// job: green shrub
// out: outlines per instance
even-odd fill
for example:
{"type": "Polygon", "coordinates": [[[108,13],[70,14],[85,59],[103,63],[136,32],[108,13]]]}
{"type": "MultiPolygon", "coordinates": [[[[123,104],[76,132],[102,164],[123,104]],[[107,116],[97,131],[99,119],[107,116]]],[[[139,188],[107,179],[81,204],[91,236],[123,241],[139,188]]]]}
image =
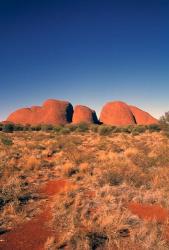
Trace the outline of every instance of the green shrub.
{"type": "Polygon", "coordinates": [[[157,132],[161,131],[161,128],[159,124],[150,124],[152,125],[148,125],[147,127],[150,132],[157,132]]]}
{"type": "Polygon", "coordinates": [[[1,140],[2,144],[6,146],[10,146],[13,145],[13,141],[11,139],[6,137],[2,137],[1,140]]]}
{"type": "Polygon", "coordinates": [[[53,125],[49,124],[45,124],[41,125],[41,130],[44,131],[50,131],[54,129],[53,125]]]}
{"type": "Polygon", "coordinates": [[[53,131],[57,133],[59,133],[63,127],[64,126],[58,125],[56,125],[53,127],[53,131]]]}
{"type": "Polygon", "coordinates": [[[71,167],[73,168],[68,169],[67,174],[68,177],[71,177],[76,174],[79,173],[79,168],[75,167],[71,167]]]}
{"type": "Polygon", "coordinates": [[[95,124],[91,124],[90,126],[90,130],[95,133],[99,132],[98,131],[99,125],[95,124]]]}
{"type": "Polygon", "coordinates": [[[169,111],[167,112],[161,117],[159,121],[162,128],[165,129],[169,129],[169,111]]]}
{"type": "Polygon", "coordinates": [[[122,127],[124,126],[120,127],[120,132],[125,133],[131,133],[131,128],[127,126],[122,127]]]}
{"type": "Polygon", "coordinates": [[[146,130],[147,129],[146,126],[142,125],[136,125],[132,130],[132,134],[135,135],[137,135],[141,133],[144,133],[146,130]]]}
{"type": "Polygon", "coordinates": [[[6,124],[4,124],[2,128],[2,131],[6,133],[12,133],[14,130],[14,124],[10,123],[6,124]]]}
{"type": "Polygon", "coordinates": [[[139,135],[140,133],[137,131],[132,131],[132,135],[135,136],[139,135]]]}
{"type": "Polygon", "coordinates": [[[121,133],[122,131],[122,127],[117,126],[117,128],[116,126],[113,130],[113,133],[121,133]]]}
{"type": "Polygon", "coordinates": [[[31,131],[31,125],[29,124],[27,124],[23,126],[23,131],[31,131]]]}
{"type": "Polygon", "coordinates": [[[24,130],[24,126],[19,124],[15,124],[14,127],[14,131],[23,131],[24,130]]]}
{"type": "Polygon", "coordinates": [[[33,131],[40,131],[41,129],[41,125],[32,125],[34,126],[30,126],[30,130],[33,131]]]}
{"type": "Polygon", "coordinates": [[[131,133],[133,131],[134,127],[133,125],[127,125],[129,126],[125,126],[120,128],[121,132],[127,133],[131,133]]]}
{"type": "Polygon", "coordinates": [[[120,173],[116,171],[118,170],[113,170],[109,171],[107,173],[103,174],[102,181],[101,179],[102,184],[107,184],[107,183],[111,186],[116,186],[122,184],[123,180],[124,182],[124,176],[120,173]]]}
{"type": "Polygon", "coordinates": [[[166,137],[167,136],[169,139],[169,111],[167,112],[160,118],[159,123],[160,127],[166,137]]]}
{"type": "Polygon", "coordinates": [[[112,134],[112,131],[116,128],[113,126],[100,125],[98,128],[98,133],[101,135],[108,135],[112,134]]]}
{"type": "Polygon", "coordinates": [[[62,127],[59,132],[59,134],[69,134],[71,132],[69,128],[67,127],[62,127]]]}
{"type": "Polygon", "coordinates": [[[81,123],[77,125],[76,131],[79,132],[85,132],[89,130],[89,124],[85,123],[81,123]]]}
{"type": "Polygon", "coordinates": [[[68,129],[72,132],[76,131],[76,130],[78,126],[74,124],[68,124],[67,123],[66,128],[70,128],[68,129]]]}

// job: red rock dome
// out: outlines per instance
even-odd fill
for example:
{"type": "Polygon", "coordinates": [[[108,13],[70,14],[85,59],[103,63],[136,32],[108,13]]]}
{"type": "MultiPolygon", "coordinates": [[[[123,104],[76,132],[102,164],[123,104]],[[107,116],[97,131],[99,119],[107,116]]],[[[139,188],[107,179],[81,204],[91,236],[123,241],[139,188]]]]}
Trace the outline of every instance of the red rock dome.
{"type": "Polygon", "coordinates": [[[143,125],[156,124],[158,123],[158,120],[153,117],[148,113],[134,106],[129,106],[135,118],[137,124],[143,125]]]}
{"type": "MultiPolygon", "coordinates": [[[[98,123],[96,112],[88,107],[80,105],[75,106],[74,111],[72,106],[70,102],[52,99],[48,99],[50,100],[45,101],[42,106],[33,106],[29,108],[25,108],[19,109],[14,112],[7,118],[6,122],[12,122],[18,124],[24,124],[22,125],[28,124],[33,125],[44,124],[63,125],[71,122],[76,123],[83,123],[81,122],[90,123],[98,123]]],[[[150,114],[134,106],[130,106],[123,102],[119,101],[112,102],[107,102],[102,109],[100,117],[100,122],[104,124],[111,125],[129,125],[140,124],[145,125],[158,123],[157,119],[153,118],[150,114]]]]}
{"type": "Polygon", "coordinates": [[[98,118],[97,120],[96,112],[88,107],[80,105],[76,105],[78,106],[75,106],[73,116],[72,122],[76,124],[84,122],[87,123],[98,123],[98,118]]]}
{"type": "Polygon", "coordinates": [[[108,125],[126,125],[135,124],[135,119],[130,109],[126,103],[119,101],[115,101],[113,102],[109,102],[103,106],[100,117],[100,122],[101,122],[108,125]]]}
{"type": "Polygon", "coordinates": [[[73,109],[72,105],[69,103],[70,102],[51,99],[45,101],[41,108],[41,106],[33,106],[30,108],[23,108],[16,111],[9,115],[7,119],[7,121],[20,124],[29,124],[33,125],[44,124],[65,124],[71,122],[72,119],[73,109]]]}

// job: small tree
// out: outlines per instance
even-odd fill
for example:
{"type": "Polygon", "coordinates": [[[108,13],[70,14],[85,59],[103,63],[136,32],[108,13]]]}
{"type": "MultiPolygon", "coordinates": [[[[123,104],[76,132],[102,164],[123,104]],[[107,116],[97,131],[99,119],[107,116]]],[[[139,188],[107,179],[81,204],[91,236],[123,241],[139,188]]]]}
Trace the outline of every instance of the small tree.
{"type": "Polygon", "coordinates": [[[168,112],[164,112],[166,113],[160,118],[160,123],[163,127],[167,127],[168,129],[169,125],[169,110],[168,112]]]}
{"type": "Polygon", "coordinates": [[[167,112],[161,117],[159,121],[160,121],[160,125],[162,130],[164,131],[167,136],[169,136],[169,111],[167,112]]]}

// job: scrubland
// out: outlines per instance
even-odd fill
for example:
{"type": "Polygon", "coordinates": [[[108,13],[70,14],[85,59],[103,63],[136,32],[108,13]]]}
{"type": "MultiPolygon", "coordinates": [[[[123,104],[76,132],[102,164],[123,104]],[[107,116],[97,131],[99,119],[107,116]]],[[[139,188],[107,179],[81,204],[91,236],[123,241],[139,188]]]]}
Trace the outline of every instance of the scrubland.
{"type": "Polygon", "coordinates": [[[43,249],[47,250],[62,249],[92,250],[97,249],[111,249],[130,250],[141,249],[164,250],[169,249],[169,227],[168,223],[169,213],[169,139],[163,131],[158,131],[157,126],[147,129],[143,126],[132,128],[128,127],[119,130],[119,128],[93,125],[89,127],[82,125],[75,128],[68,126],[61,129],[59,127],[52,130],[29,131],[16,131],[12,133],[0,132],[0,249],[12,249],[12,245],[16,249],[43,249]],[[29,246],[29,237],[24,239],[19,245],[14,243],[15,239],[21,237],[18,228],[22,228],[23,236],[28,234],[28,227],[35,218],[39,219],[31,226],[36,228],[38,222],[43,231],[51,231],[41,238],[42,233],[38,227],[38,235],[34,232],[33,246],[29,246]],[[39,218],[45,211],[51,215],[39,218]]]}

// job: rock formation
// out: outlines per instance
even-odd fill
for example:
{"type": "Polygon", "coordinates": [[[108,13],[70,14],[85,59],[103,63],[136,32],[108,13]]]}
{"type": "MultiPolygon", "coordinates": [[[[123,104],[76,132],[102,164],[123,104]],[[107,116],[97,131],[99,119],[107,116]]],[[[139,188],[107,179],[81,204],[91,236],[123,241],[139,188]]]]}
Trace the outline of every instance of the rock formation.
{"type": "Polygon", "coordinates": [[[33,125],[44,124],[54,124],[63,125],[72,121],[73,108],[72,106],[69,102],[51,99],[48,99],[50,100],[45,101],[42,106],[33,106],[30,108],[23,108],[16,111],[9,115],[7,119],[7,121],[20,124],[29,124],[33,125]]]}
{"type": "Polygon", "coordinates": [[[113,102],[109,102],[103,106],[100,117],[100,122],[104,123],[102,124],[113,125],[126,125],[135,124],[135,119],[129,107],[126,103],[119,101],[117,101],[113,102]]]}
{"type": "Polygon", "coordinates": [[[136,122],[136,124],[142,125],[157,124],[158,122],[158,120],[153,117],[148,113],[134,106],[129,106],[135,118],[136,122]]]}
{"type": "MultiPolygon", "coordinates": [[[[35,125],[41,124],[64,125],[73,122],[74,124],[83,123],[81,122],[88,123],[99,123],[97,117],[96,112],[88,107],[80,105],[76,105],[73,112],[73,107],[70,102],[52,99],[48,99],[50,100],[45,101],[42,106],[33,106],[29,108],[25,108],[19,109],[9,115],[9,116],[5,122],[11,122],[24,125],[26,124],[35,125]]],[[[121,126],[138,124],[145,125],[153,124],[158,123],[157,119],[153,118],[150,114],[134,106],[127,105],[126,103],[119,101],[115,101],[113,102],[109,102],[104,105],[101,112],[100,118],[100,122],[104,124],[111,125],[121,125],[121,126]]]]}
{"type": "Polygon", "coordinates": [[[143,125],[156,124],[158,123],[157,119],[153,118],[150,114],[136,107],[127,105],[126,103],[118,101],[114,101],[116,102],[110,102],[104,105],[101,112],[100,119],[101,122],[108,125],[131,125],[138,124],[143,125]]]}
{"type": "Polygon", "coordinates": [[[78,106],[75,106],[73,116],[72,122],[76,124],[84,122],[87,123],[98,123],[98,121],[97,117],[96,112],[88,107],[80,105],[76,105],[78,106]]]}

